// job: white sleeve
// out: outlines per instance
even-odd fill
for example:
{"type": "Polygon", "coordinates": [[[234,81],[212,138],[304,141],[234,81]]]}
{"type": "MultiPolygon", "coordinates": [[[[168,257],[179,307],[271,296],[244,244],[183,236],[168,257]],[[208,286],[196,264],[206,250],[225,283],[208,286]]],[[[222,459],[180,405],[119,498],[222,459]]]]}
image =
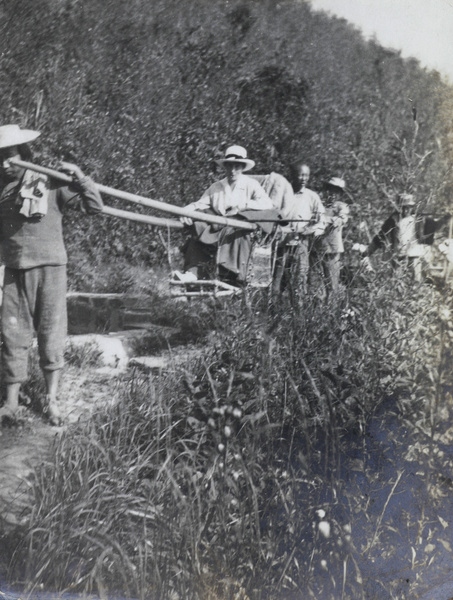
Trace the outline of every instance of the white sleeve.
{"type": "Polygon", "coordinates": [[[210,189],[208,189],[202,196],[198,201],[193,202],[189,204],[184,207],[186,209],[198,211],[205,211],[211,207],[211,197],[209,193],[210,189]]]}
{"type": "Polygon", "coordinates": [[[253,183],[251,198],[251,203],[247,202],[247,208],[257,210],[269,210],[275,208],[271,200],[268,195],[264,190],[259,183],[252,179],[253,183]]]}

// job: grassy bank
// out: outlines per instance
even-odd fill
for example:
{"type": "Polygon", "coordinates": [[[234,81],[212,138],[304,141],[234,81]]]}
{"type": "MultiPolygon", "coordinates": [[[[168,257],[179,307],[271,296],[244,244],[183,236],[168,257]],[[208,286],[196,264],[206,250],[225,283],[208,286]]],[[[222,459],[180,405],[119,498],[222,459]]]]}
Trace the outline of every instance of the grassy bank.
{"type": "MultiPolygon", "coordinates": [[[[358,276],[342,298],[330,303],[311,298],[301,310],[286,301],[270,316],[266,301],[257,293],[248,304],[231,303],[215,312],[216,341],[206,349],[205,357],[172,375],[153,377],[134,372],[119,391],[115,406],[65,434],[56,447],[54,460],[37,475],[27,528],[17,536],[11,575],[33,586],[123,594],[141,598],[343,598],[371,598],[366,576],[372,563],[386,553],[407,567],[413,559],[412,550],[427,533],[442,499],[431,499],[421,520],[408,514],[402,531],[384,517],[385,502],[377,513],[370,503],[370,491],[379,476],[390,500],[392,487],[402,481],[396,456],[407,451],[408,436],[422,434],[433,443],[448,409],[448,370],[451,341],[451,318],[441,291],[391,277],[384,271],[367,280],[358,276]],[[386,454],[387,466],[384,470],[369,434],[374,419],[385,421],[390,416],[408,432],[405,438],[392,441],[397,454],[386,454]],[[404,541],[403,556],[396,548],[404,541]]],[[[416,457],[419,470],[433,458],[420,450],[416,457]]],[[[431,485],[429,468],[417,479],[421,487],[431,485]]]]}

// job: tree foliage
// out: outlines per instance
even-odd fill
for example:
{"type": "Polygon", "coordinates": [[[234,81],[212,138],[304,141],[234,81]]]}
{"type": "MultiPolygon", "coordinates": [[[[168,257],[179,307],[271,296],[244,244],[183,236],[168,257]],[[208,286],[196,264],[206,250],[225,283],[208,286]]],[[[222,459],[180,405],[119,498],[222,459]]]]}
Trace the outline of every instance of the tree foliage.
{"type": "MultiPolygon", "coordinates": [[[[427,72],[413,59],[404,61],[398,52],[387,50],[374,41],[366,42],[359,31],[345,21],[312,10],[308,3],[292,0],[274,1],[170,0],[89,0],[6,0],[1,4],[0,73],[3,82],[0,120],[39,129],[45,134],[35,145],[43,162],[62,157],[76,161],[101,183],[183,205],[198,198],[213,176],[208,164],[231,143],[244,144],[257,163],[257,172],[277,171],[288,176],[290,163],[297,157],[305,158],[312,168],[312,185],[316,188],[331,174],[344,175],[361,216],[368,218],[371,229],[388,210],[397,191],[414,191],[433,208],[448,203],[451,184],[446,171],[451,152],[448,104],[452,93],[436,72],[427,72]]],[[[85,252],[150,261],[161,259],[156,231],[122,222],[103,221],[101,236],[98,223],[91,225],[70,216],[69,245],[85,252]]]]}

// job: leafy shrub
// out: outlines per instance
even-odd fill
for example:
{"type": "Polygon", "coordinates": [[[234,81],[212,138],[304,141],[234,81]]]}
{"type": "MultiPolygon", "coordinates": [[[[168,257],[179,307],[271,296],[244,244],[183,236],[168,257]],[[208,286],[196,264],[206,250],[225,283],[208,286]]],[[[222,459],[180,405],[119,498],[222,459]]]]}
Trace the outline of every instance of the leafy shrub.
{"type": "MultiPolygon", "coordinates": [[[[388,211],[397,192],[414,190],[430,211],[447,204],[452,183],[449,173],[450,155],[451,91],[435,73],[424,72],[414,60],[403,60],[399,53],[382,48],[374,41],[366,42],[358,31],[344,21],[312,11],[308,4],[289,1],[278,3],[211,2],[134,0],[125,12],[122,0],[82,2],[41,0],[33,3],[20,0],[1,4],[0,71],[4,85],[0,116],[3,122],[15,122],[44,132],[34,145],[38,160],[50,165],[60,157],[76,162],[100,183],[181,205],[197,199],[213,178],[207,165],[232,142],[244,144],[257,162],[256,172],[278,171],[287,176],[294,158],[305,158],[312,167],[312,186],[316,189],[333,174],[345,175],[357,212],[373,231],[388,211]],[[419,128],[414,145],[414,115],[419,128]]],[[[130,264],[160,264],[165,254],[156,228],[109,218],[89,219],[71,210],[66,217],[66,237],[71,256],[80,260],[84,275],[90,280],[89,265],[101,256],[107,262],[121,259],[130,264]]],[[[76,265],[70,271],[75,283],[84,284],[76,265]]],[[[181,233],[171,233],[173,247],[181,245],[181,233]]],[[[143,213],[143,206],[121,206],[143,213]]],[[[106,202],[117,207],[121,202],[106,198],[106,202]]]]}

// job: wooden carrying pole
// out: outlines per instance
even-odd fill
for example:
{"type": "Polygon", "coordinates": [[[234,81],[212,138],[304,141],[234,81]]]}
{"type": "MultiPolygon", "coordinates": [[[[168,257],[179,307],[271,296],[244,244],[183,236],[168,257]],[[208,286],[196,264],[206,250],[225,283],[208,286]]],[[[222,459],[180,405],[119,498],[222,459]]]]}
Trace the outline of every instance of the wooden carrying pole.
{"type": "Polygon", "coordinates": [[[118,209],[104,205],[102,213],[108,215],[132,221],[139,222],[151,225],[168,227],[174,229],[183,229],[184,225],[178,220],[155,217],[118,209]]]}
{"type": "MultiPolygon", "coordinates": [[[[251,231],[256,230],[257,226],[255,223],[214,215],[204,213],[179,207],[160,201],[149,199],[145,197],[123,191],[96,183],[95,185],[100,192],[113,197],[156,209],[179,216],[189,217],[197,221],[201,221],[251,231]]],[[[104,207],[103,213],[122,218],[144,222],[151,224],[158,225],[167,226],[180,229],[183,225],[179,221],[141,215],[127,211],[122,211],[108,207],[104,207]]],[[[21,167],[45,174],[56,179],[69,183],[73,183],[73,178],[62,172],[17,159],[10,159],[11,163],[21,167]]]]}
{"type": "MultiPolygon", "coordinates": [[[[445,258],[446,263],[445,265],[444,280],[445,284],[449,279],[452,267],[452,263],[447,259],[449,258],[445,258]]],[[[453,231],[453,217],[451,216],[450,215],[449,224],[449,228],[448,239],[450,240],[452,239],[453,231]]]]}

